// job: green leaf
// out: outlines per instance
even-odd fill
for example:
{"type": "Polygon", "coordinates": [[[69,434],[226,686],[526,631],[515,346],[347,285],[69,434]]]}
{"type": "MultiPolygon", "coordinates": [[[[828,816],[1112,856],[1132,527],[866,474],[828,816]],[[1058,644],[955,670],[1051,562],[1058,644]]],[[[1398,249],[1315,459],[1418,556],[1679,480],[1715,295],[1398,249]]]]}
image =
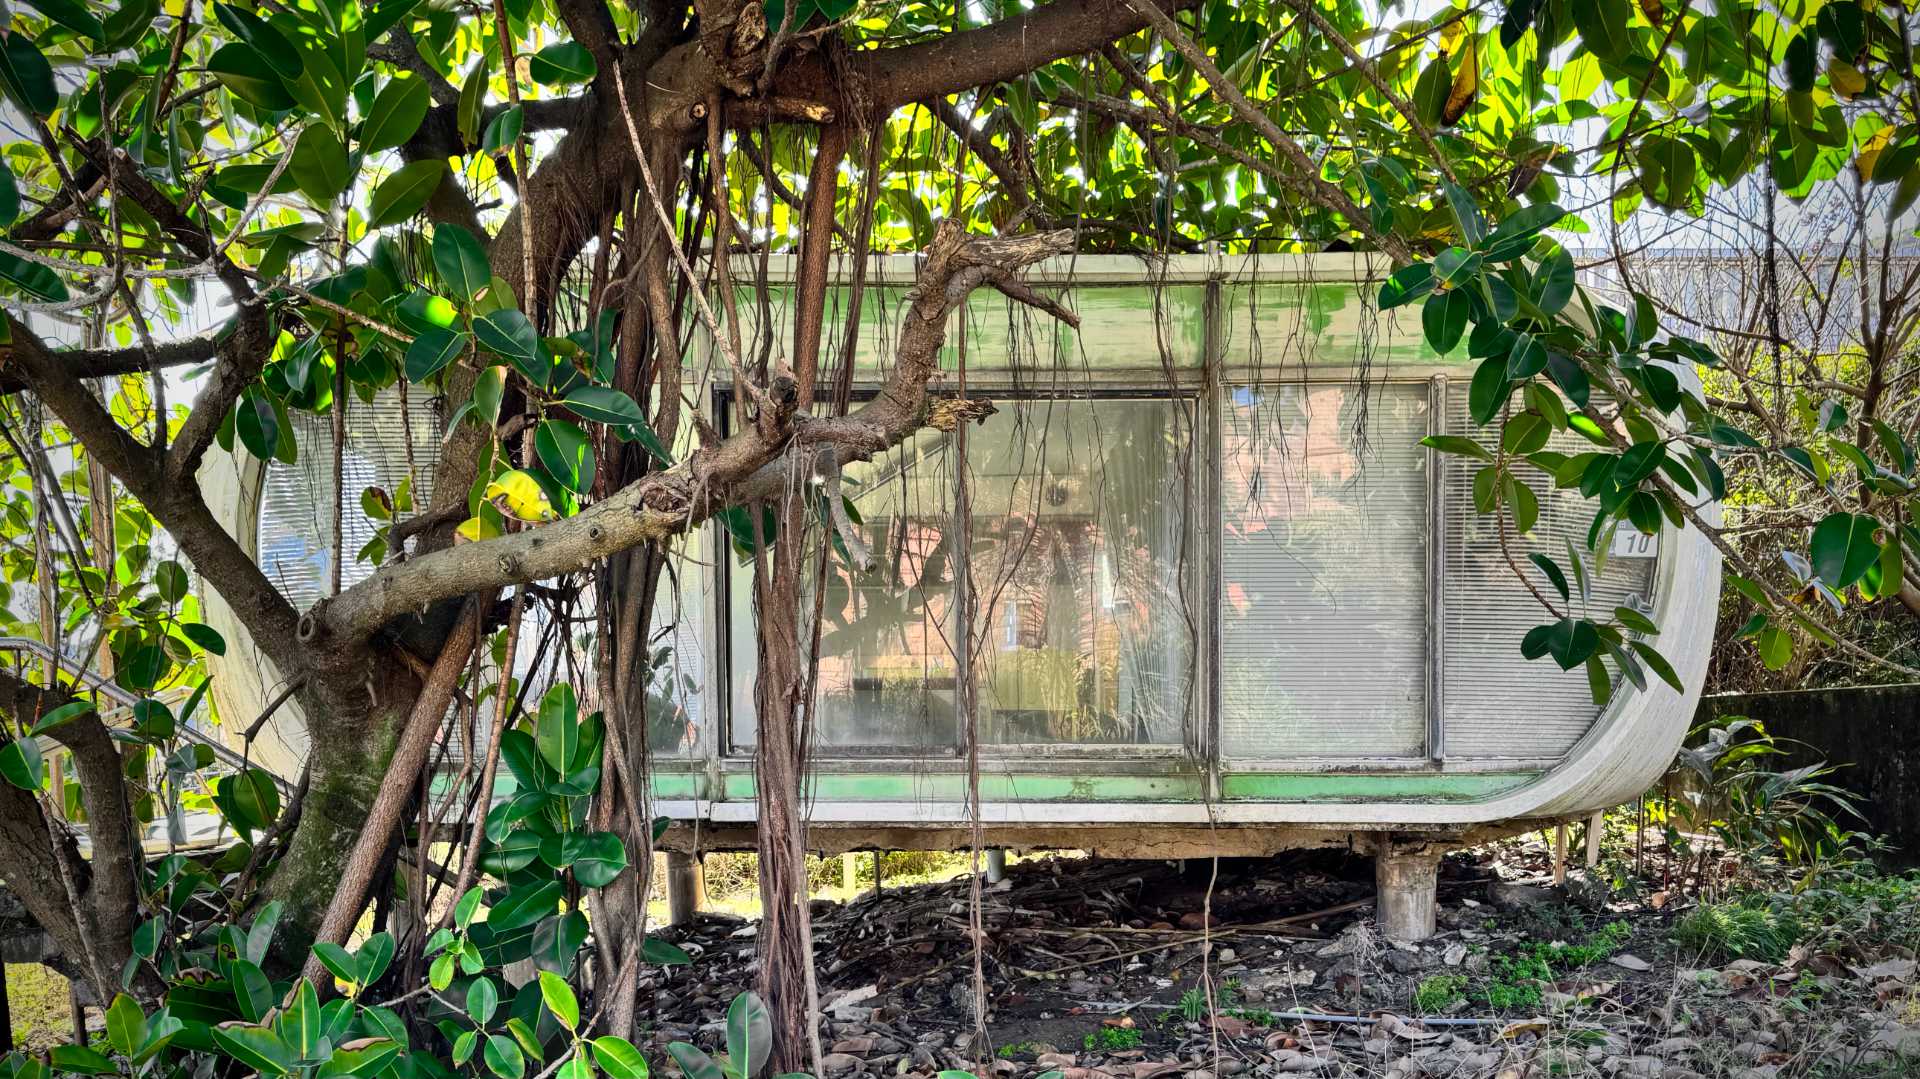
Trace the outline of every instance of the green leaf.
{"type": "Polygon", "coordinates": [[[4,87],[7,96],[27,111],[42,117],[50,116],[58,106],[59,98],[51,67],[48,62],[25,33],[15,32],[0,38],[0,87],[4,87]]]}
{"type": "Polygon", "coordinates": [[[672,943],[650,935],[642,943],[642,958],[655,965],[664,966],[691,966],[692,958],[685,950],[672,943]]]}
{"type": "Polygon", "coordinates": [[[1507,373],[1508,364],[1505,357],[1496,356],[1483,361],[1476,370],[1469,387],[1469,404],[1471,417],[1476,424],[1486,425],[1496,418],[1510,395],[1511,385],[1507,373]]]}
{"type": "Polygon", "coordinates": [[[349,187],[353,179],[346,149],[330,127],[323,124],[310,124],[302,132],[295,146],[289,169],[301,191],[317,205],[328,205],[349,187]]]}
{"type": "Polygon", "coordinates": [[[244,958],[232,960],[230,970],[231,982],[241,1015],[251,1022],[262,1022],[278,1003],[270,981],[258,965],[244,958]]]}
{"type": "Polygon", "coordinates": [[[278,112],[295,108],[296,102],[279,75],[259,51],[242,42],[231,42],[216,50],[207,62],[207,70],[230,91],[245,101],[270,112],[278,112]]]}
{"type": "Polygon", "coordinates": [[[30,735],[39,735],[64,725],[95,710],[93,704],[86,701],[73,701],[48,711],[39,718],[30,729],[30,735]]]}
{"type": "Polygon", "coordinates": [[[435,269],[442,283],[460,299],[470,301],[490,284],[492,276],[484,248],[471,232],[456,225],[440,224],[435,227],[432,245],[432,253],[435,269]]]}
{"type": "Polygon", "coordinates": [[[541,422],[536,430],[535,441],[536,453],[544,469],[564,486],[577,493],[585,493],[591,488],[596,466],[596,461],[591,442],[583,430],[570,422],[550,419],[541,422]]]}
{"type": "Polygon", "coordinates": [[[62,1044],[51,1048],[51,1064],[55,1073],[87,1075],[119,1075],[119,1069],[108,1057],[92,1049],[82,1046],[62,1044]]]}
{"type": "Polygon", "coordinates": [[[606,887],[628,866],[628,858],[623,843],[613,832],[588,832],[583,847],[571,866],[574,876],[583,886],[597,888],[606,887]]]}
{"type": "Polygon", "coordinates": [[[1535,283],[1538,291],[1534,299],[1535,304],[1548,315],[1554,315],[1563,310],[1571,298],[1575,287],[1575,267],[1571,254],[1563,248],[1556,248],[1553,254],[1544,261],[1535,275],[1535,283]]]}
{"type": "Polygon", "coordinates": [[[593,1079],[594,1071],[586,1048],[577,1048],[564,1059],[555,1073],[555,1079],[593,1079]]]}
{"type": "Polygon", "coordinates": [[[523,130],[524,114],[522,107],[514,106],[499,112],[487,125],[482,138],[482,152],[490,155],[505,152],[517,142],[523,130]]]}
{"type": "Polygon", "coordinates": [[[263,461],[272,460],[280,436],[277,414],[270,399],[256,386],[244,392],[236,407],[236,433],[244,447],[254,456],[263,461]]]}
{"type": "Polygon", "coordinates": [[[475,381],[472,404],[475,417],[486,427],[493,427],[498,421],[505,390],[505,381],[508,369],[501,365],[492,365],[483,370],[475,381]]]}
{"type": "Polygon", "coordinates": [[[525,1059],[520,1048],[511,1037],[496,1034],[488,1037],[484,1047],[483,1056],[488,1069],[500,1079],[521,1079],[525,1069],[525,1059]]]}
{"type": "Polygon", "coordinates": [[[1527,556],[1548,578],[1563,600],[1570,600],[1570,590],[1566,577],[1556,562],[1547,556],[1536,552],[1527,556]]]}
{"type": "Polygon", "coordinates": [[[160,598],[169,604],[174,604],[187,594],[190,587],[190,579],[185,568],[175,561],[166,559],[155,567],[155,586],[160,598]]]}
{"type": "Polygon", "coordinates": [[[638,1049],[623,1037],[605,1036],[592,1039],[591,1046],[594,1059],[601,1069],[612,1079],[648,1079],[649,1067],[638,1049]]]}
{"type": "Polygon", "coordinates": [[[1430,263],[1416,262],[1400,268],[1382,284],[1378,300],[1378,309],[1384,312],[1409,303],[1432,291],[1435,284],[1434,268],[1430,263]]]}
{"type": "Polygon", "coordinates": [[[370,197],[368,227],[377,229],[405,221],[419,212],[441,184],[446,173],[445,163],[437,158],[409,163],[397,170],[378,185],[370,197]]]}
{"type": "Polygon", "coordinates": [[[1846,588],[1862,578],[1880,556],[1880,544],[1873,539],[1879,523],[1872,517],[1836,511],[1822,520],[1813,530],[1809,553],[1815,575],[1836,591],[1846,588]]]}
{"type": "Polygon", "coordinates": [[[1463,188],[1450,182],[1443,182],[1443,191],[1465,244],[1470,247],[1479,247],[1487,237],[1487,229],[1484,216],[1472,195],[1463,188]]]}
{"type": "Polygon", "coordinates": [[[18,218],[20,209],[20,199],[17,182],[11,170],[0,167],[0,229],[4,229],[18,218]]]}
{"type": "Polygon", "coordinates": [[[541,997],[546,1007],[568,1032],[575,1032],[579,1023],[579,1008],[576,996],[566,980],[553,972],[542,970],[538,974],[541,997]]]}
{"type": "Polygon", "coordinates": [[[257,1026],[223,1026],[212,1029],[213,1040],[230,1056],[265,1076],[280,1076],[288,1074],[295,1059],[294,1053],[272,1030],[257,1026]]]}
{"type": "Polygon", "coordinates": [[[106,36],[102,23],[78,0],[25,0],[28,5],[38,10],[52,22],[65,27],[80,35],[93,39],[97,43],[103,41],[106,36]]]}
{"type": "Polygon", "coordinates": [[[313,953],[325,968],[341,981],[355,983],[359,981],[357,965],[352,956],[343,946],[329,942],[318,942],[313,945],[313,953]]]}
{"type": "Polygon", "coordinates": [[[675,1041],[668,1044],[668,1052],[680,1066],[686,1079],[728,1079],[718,1064],[707,1053],[690,1043],[675,1041]]]}
{"type": "Polygon", "coordinates": [[[1455,289],[1429,295],[1423,308],[1423,326],[1427,342],[1437,353],[1445,354],[1457,347],[1464,332],[1471,309],[1471,301],[1465,292],[1455,289]]]}
{"type": "Polygon", "coordinates": [[[218,631],[203,623],[193,622],[185,622],[178,625],[179,630],[194,644],[207,653],[217,656],[224,656],[226,652],[226,643],[224,638],[218,631]]]}
{"type": "Polygon", "coordinates": [[[1524,254],[1541,232],[1557,223],[1566,213],[1558,204],[1549,202],[1525,206],[1509,216],[1487,237],[1486,246],[1489,261],[1503,261],[1524,254]]]}
{"type": "Polygon", "coordinates": [[[1685,693],[1682,682],[1666,658],[1647,642],[1635,639],[1627,643],[1647,667],[1677,692],[1685,693]]]}
{"type": "Polygon", "coordinates": [[[738,994],[730,1004],[726,1020],[726,1039],[729,1059],[737,1072],[737,1079],[752,1079],[764,1066],[769,1056],[771,1044],[771,1019],[766,1007],[756,994],[750,991],[738,994]]]}
{"type": "Polygon", "coordinates": [[[416,133],[432,105],[425,82],[404,73],[388,81],[369,108],[360,136],[361,150],[369,153],[402,145],[416,133]]]}
{"type": "Polygon", "coordinates": [[[0,280],[5,280],[30,297],[49,303],[63,303],[71,297],[65,284],[51,268],[27,261],[9,253],[0,252],[0,280]]]}
{"type": "Polygon", "coordinates": [[[1435,435],[1421,439],[1420,444],[1437,450],[1441,452],[1489,461],[1494,459],[1493,454],[1479,442],[1463,436],[1435,435]]]}
{"type": "Polygon", "coordinates": [[[1522,644],[1522,654],[1531,660],[1547,654],[1564,670],[1570,670],[1586,661],[1599,647],[1600,640],[1595,626],[1587,620],[1568,617],[1556,622],[1536,627],[1527,634],[1522,644]]]}
{"type": "Polygon", "coordinates": [[[616,425],[645,425],[645,417],[637,404],[625,393],[608,387],[594,386],[580,386],[566,395],[562,403],[585,420],[616,425]]]}
{"type": "Polygon", "coordinates": [[[590,51],[575,41],[553,43],[540,50],[529,59],[528,72],[535,81],[544,85],[566,85],[590,82],[597,73],[597,66],[590,51]]]}
{"type": "Polygon", "coordinates": [[[386,1038],[352,1048],[337,1048],[316,1073],[316,1079],[331,1079],[338,1076],[372,1077],[382,1074],[388,1063],[398,1056],[402,1047],[396,1040],[386,1038]]]}
{"type": "Polygon", "coordinates": [[[1633,51],[1633,40],[1629,26],[1632,13],[1626,0],[1581,0],[1570,5],[1574,24],[1577,28],[1583,44],[1599,59],[1618,62],[1633,51]]]}
{"type": "Polygon", "coordinates": [[[43,791],[46,785],[43,755],[36,740],[30,737],[22,739],[16,739],[0,747],[0,776],[17,788],[34,792],[43,791]]]}
{"type": "Polygon", "coordinates": [[[505,308],[488,313],[474,321],[474,334],[480,346],[509,361],[536,386],[545,387],[548,364],[543,361],[539,335],[528,318],[518,309],[505,308]]]}
{"type": "Polygon", "coordinates": [[[455,904],[455,924],[464,931],[472,922],[477,913],[484,894],[482,888],[476,885],[468,890],[455,904]]]}
{"type": "Polygon", "coordinates": [[[410,382],[419,383],[424,382],[465,352],[472,340],[467,334],[446,329],[436,329],[420,333],[409,347],[403,362],[406,377],[410,382]]]}
{"type": "Polygon", "coordinates": [[[1761,628],[1755,641],[1763,663],[1767,669],[1776,671],[1784,668],[1791,659],[1793,650],[1791,633],[1778,625],[1769,624],[1761,628]]]}
{"type": "Polygon", "coordinates": [[[257,57],[278,80],[298,80],[304,71],[304,62],[298,49],[275,27],[252,12],[234,5],[220,4],[214,6],[216,18],[252,50],[257,57]]]}
{"type": "Polygon", "coordinates": [[[468,1016],[477,1024],[483,1027],[491,1021],[497,1011],[499,1001],[498,990],[490,978],[481,976],[470,983],[466,994],[465,1007],[468,1016]]]}
{"type": "Polygon", "coordinates": [[[147,1023],[145,1015],[137,1003],[125,993],[119,993],[106,1010],[105,1020],[109,1042],[121,1055],[131,1057],[144,1044],[147,1034],[147,1023]]]}
{"type": "Polygon", "coordinates": [[[514,889],[498,904],[491,908],[486,924],[497,933],[503,933],[529,925],[553,913],[563,892],[561,881],[549,879],[539,884],[514,889]]]}

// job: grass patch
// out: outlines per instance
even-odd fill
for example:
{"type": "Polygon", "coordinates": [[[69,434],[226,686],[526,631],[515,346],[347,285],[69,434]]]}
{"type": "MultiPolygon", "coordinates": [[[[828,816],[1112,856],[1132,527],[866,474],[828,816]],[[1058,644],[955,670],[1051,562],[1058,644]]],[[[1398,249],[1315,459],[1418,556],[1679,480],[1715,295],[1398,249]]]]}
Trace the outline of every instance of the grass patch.
{"type": "Polygon", "coordinates": [[[1420,1014],[1432,1014],[1444,1011],[1455,1005],[1466,1001],[1469,979],[1464,975],[1443,975],[1430,976],[1419,983],[1414,996],[1414,1007],[1420,1014]]]}
{"type": "Polygon", "coordinates": [[[1672,934],[1675,944],[1687,953],[1716,961],[1745,959],[1776,963],[1785,959],[1800,933],[1799,919],[1790,908],[1769,902],[1763,895],[1735,901],[1705,904],[1687,913],[1675,923],[1672,934]]]}
{"type": "Polygon", "coordinates": [[[1098,1030],[1085,1036],[1083,1040],[1083,1048],[1088,1051],[1117,1051],[1137,1048],[1144,1038],[1140,1029],[1132,1027],[1111,1027],[1103,1026],[1098,1030]]]}

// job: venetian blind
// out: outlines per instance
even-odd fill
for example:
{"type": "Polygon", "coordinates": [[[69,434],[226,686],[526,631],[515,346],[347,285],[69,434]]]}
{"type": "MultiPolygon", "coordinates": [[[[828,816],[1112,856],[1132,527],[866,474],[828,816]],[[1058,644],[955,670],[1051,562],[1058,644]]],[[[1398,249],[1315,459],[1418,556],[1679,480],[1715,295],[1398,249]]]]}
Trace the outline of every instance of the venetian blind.
{"type": "Polygon", "coordinates": [[[1412,757],[1424,754],[1426,719],[1426,621],[1428,452],[1417,444],[1428,433],[1429,389],[1425,383],[1360,386],[1343,383],[1229,387],[1221,411],[1220,738],[1223,756],[1264,760],[1303,757],[1412,757]]]}
{"type": "MultiPolygon", "coordinates": [[[[1551,618],[1517,579],[1501,551],[1496,517],[1475,512],[1471,485],[1478,463],[1450,456],[1443,467],[1443,632],[1442,689],[1445,754],[1448,758],[1558,759],[1566,754],[1599,717],[1583,668],[1563,671],[1549,659],[1530,661],[1521,656],[1520,643],[1527,630],[1551,618]]],[[[1529,465],[1519,472],[1540,499],[1540,518],[1527,536],[1508,535],[1513,558],[1545,592],[1549,587],[1525,556],[1536,551],[1552,557],[1572,578],[1566,555],[1569,540],[1591,570],[1595,560],[1585,544],[1595,505],[1575,490],[1553,490],[1551,480],[1529,465]]],[[[1582,608],[1576,591],[1575,606],[1603,618],[1617,606],[1643,603],[1650,594],[1654,558],[1610,556],[1592,581],[1591,598],[1582,608]]],[[[1464,385],[1450,390],[1444,416],[1449,433],[1468,435],[1492,447],[1491,429],[1475,428],[1469,419],[1464,385]]],[[[1576,435],[1557,435],[1548,447],[1565,453],[1592,448],[1576,435]]]]}

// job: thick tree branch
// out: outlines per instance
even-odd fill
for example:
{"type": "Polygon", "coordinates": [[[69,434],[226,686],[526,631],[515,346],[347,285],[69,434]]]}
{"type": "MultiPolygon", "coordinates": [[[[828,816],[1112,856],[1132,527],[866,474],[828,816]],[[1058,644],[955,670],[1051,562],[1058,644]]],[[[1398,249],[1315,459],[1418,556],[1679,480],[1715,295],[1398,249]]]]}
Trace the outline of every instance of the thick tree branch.
{"type": "MultiPolygon", "coordinates": [[[[8,315],[10,366],[75,435],[90,456],[106,467],[162,524],[199,571],[224,598],[267,655],[288,675],[302,669],[303,657],[295,642],[296,612],[255,562],[210,513],[192,472],[172,474],[157,453],[134,438],[44,343],[23,323],[8,315]]],[[[184,432],[172,451],[178,454],[186,444],[184,432]]],[[[204,415],[205,397],[192,415],[204,415]]]]}
{"type": "MultiPolygon", "coordinates": [[[[91,711],[54,728],[47,734],[67,748],[73,760],[86,812],[92,846],[88,882],[82,895],[87,911],[65,911],[65,889],[58,884],[43,897],[61,910],[44,913],[30,902],[29,909],[56,940],[63,938],[76,915],[87,920],[93,945],[106,950],[103,960],[117,969],[131,953],[131,936],[139,921],[139,881],[142,851],[139,832],[133,823],[122,759],[103,721],[91,711]]],[[[66,691],[38,686],[5,669],[0,669],[0,713],[23,727],[76,699],[66,691]]],[[[39,822],[25,839],[26,851],[6,851],[1,861],[26,860],[30,869],[36,852],[50,856],[44,822],[39,822]]],[[[70,958],[84,966],[85,954],[71,951],[70,958]]],[[[11,835],[0,835],[0,850],[5,850],[11,835]]]]}
{"type": "MultiPolygon", "coordinates": [[[[74,377],[84,380],[146,372],[150,369],[165,369],[212,361],[217,358],[221,342],[219,334],[209,334],[156,344],[150,355],[144,347],[62,350],[57,354],[66,370],[74,377]]],[[[11,345],[0,342],[0,396],[17,392],[25,386],[18,376],[3,372],[11,345]]]]}
{"type": "MultiPolygon", "coordinates": [[[[1127,0],[1059,0],[977,29],[950,34],[920,44],[856,53],[847,62],[862,84],[877,116],[900,106],[1022,76],[1054,60],[1086,53],[1145,29],[1150,18],[1127,0]]],[[[1198,6],[1199,0],[1139,0],[1162,20],[1170,13],[1198,6]]]]}
{"type": "Polygon", "coordinates": [[[976,286],[999,286],[1024,267],[1070,249],[1071,233],[1055,232],[1003,237],[967,235],[949,218],[937,234],[903,320],[894,366],[882,391],[859,411],[841,420],[795,414],[773,440],[752,428],[702,450],[666,471],[651,474],[571,518],[504,537],[440,550],[380,569],[368,579],[315,606],[301,622],[302,636],[316,643],[365,640],[393,620],[455,596],[572,573],[610,555],[681,532],[732,506],[774,497],[788,487],[793,466],[812,472],[812,453],[795,454],[796,466],[784,455],[789,445],[834,446],[842,463],[867,457],[897,443],[925,422],[929,383],[950,314],[976,286]]]}

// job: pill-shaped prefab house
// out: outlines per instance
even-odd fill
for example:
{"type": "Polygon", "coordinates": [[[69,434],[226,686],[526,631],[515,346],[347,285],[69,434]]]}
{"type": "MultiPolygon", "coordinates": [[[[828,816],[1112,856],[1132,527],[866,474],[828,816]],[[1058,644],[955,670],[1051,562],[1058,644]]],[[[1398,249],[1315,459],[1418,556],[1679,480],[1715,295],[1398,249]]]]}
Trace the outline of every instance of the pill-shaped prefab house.
{"type": "MultiPolygon", "coordinates": [[[[808,809],[817,848],[952,848],[971,842],[964,723],[956,708],[956,468],[966,467],[980,790],[979,818],[988,846],[1081,848],[1112,855],[1264,854],[1291,847],[1355,843],[1379,856],[1382,925],[1400,937],[1430,933],[1436,856],[1448,846],[1588,814],[1634,797],[1665,770],[1686,731],[1706,666],[1718,588],[1718,555],[1693,529],[1648,538],[1624,526],[1587,558],[1594,610],[1637,607],[1660,624],[1659,646],[1687,688],[1621,685],[1604,707],[1594,704],[1584,673],[1521,657],[1520,637],[1544,618],[1501,552],[1496,521],[1473,510],[1470,468],[1419,445],[1427,434],[1468,434],[1466,349],[1439,357],[1422,340],[1417,311],[1380,315],[1372,304],[1385,266],[1358,254],[1297,256],[1080,257],[1040,265],[1030,277],[1080,314],[1078,331],[984,290],[955,321],[941,365],[998,410],[963,436],[932,430],[848,472],[846,488],[875,565],[864,573],[835,557],[824,588],[808,809]]],[[[670,648],[648,706],[654,809],[680,823],[666,843],[709,850],[752,847],[755,640],[748,570],[718,527],[694,535],[658,615],[658,639],[670,648]]],[[[219,456],[202,475],[263,567],[302,603],[318,598],[329,573],[331,480],[317,451],[291,466],[219,456]]],[[[885,371],[915,260],[891,255],[868,263],[853,393],[871,390],[885,371]]],[[[352,402],[345,487],[398,486],[408,437],[396,401],[352,402]]],[[[1539,479],[1540,523],[1509,542],[1515,556],[1585,547],[1592,505],[1539,479]]],[[[272,668],[241,642],[215,677],[224,715],[251,715],[277,688],[272,668]]],[[[284,714],[273,737],[290,775],[304,744],[297,713],[284,714]]],[[[429,459],[441,420],[416,398],[412,436],[429,459]]],[[[768,310],[777,342],[792,337],[778,261],[768,310]]],[[[716,381],[703,398],[724,427],[727,389],[716,381]]],[[[829,301],[828,325],[842,319],[851,293],[842,285],[829,301]]],[[[318,423],[301,436],[318,450],[331,436],[318,423]]]]}

